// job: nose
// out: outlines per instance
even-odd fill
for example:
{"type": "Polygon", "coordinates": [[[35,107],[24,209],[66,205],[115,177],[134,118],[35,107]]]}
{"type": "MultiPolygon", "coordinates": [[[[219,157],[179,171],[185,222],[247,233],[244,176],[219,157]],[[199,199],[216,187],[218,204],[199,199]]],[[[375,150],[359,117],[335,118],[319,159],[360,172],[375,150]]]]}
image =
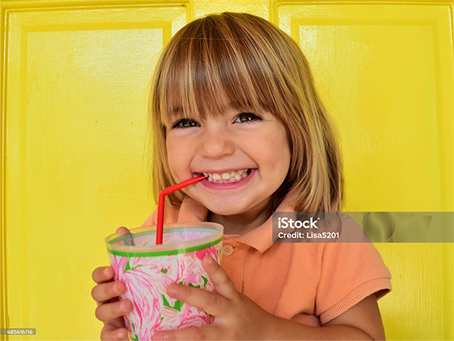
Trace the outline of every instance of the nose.
{"type": "Polygon", "coordinates": [[[201,137],[201,153],[204,157],[211,158],[221,158],[230,155],[234,153],[235,147],[232,134],[226,129],[206,129],[203,133],[201,137]]]}

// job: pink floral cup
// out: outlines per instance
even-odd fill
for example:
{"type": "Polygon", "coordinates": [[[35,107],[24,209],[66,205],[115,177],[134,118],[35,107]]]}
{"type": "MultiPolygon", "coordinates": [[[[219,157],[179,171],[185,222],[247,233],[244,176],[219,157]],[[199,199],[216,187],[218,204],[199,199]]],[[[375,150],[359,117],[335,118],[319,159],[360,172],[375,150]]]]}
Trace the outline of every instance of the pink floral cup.
{"type": "Polygon", "coordinates": [[[169,224],[164,226],[163,245],[156,245],[156,227],[143,227],[130,230],[131,234],[123,236],[116,234],[110,235],[105,239],[111,264],[115,272],[115,280],[122,281],[126,286],[127,292],[119,298],[132,300],[134,307],[133,311],[124,317],[126,326],[131,340],[152,340],[155,331],[180,329],[205,325],[212,323],[212,317],[201,309],[171,298],[166,292],[167,286],[173,282],[214,291],[214,286],[202,265],[202,260],[207,253],[220,264],[223,231],[223,227],[216,223],[185,223],[169,224]]]}

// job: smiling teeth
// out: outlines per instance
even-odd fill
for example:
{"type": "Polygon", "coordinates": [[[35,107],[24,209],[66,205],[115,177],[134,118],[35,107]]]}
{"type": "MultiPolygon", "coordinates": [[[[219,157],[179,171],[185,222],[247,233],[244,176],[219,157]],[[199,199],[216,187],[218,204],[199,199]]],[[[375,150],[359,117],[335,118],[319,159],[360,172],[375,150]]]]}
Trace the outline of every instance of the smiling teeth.
{"type": "Polygon", "coordinates": [[[203,173],[204,175],[208,177],[208,181],[210,182],[217,183],[230,183],[237,182],[244,178],[248,176],[248,169],[244,169],[244,170],[233,171],[229,172],[219,173],[203,173]]]}

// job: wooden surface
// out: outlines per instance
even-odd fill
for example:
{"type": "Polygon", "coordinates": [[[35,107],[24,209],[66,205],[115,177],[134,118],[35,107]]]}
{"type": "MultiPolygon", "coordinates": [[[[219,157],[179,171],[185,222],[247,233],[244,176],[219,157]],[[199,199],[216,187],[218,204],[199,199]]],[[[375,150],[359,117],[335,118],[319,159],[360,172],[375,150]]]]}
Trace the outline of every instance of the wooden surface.
{"type": "MultiPolygon", "coordinates": [[[[339,131],[345,167],[346,189],[346,211],[453,211],[453,111],[453,45],[452,38],[453,2],[366,2],[317,2],[261,0],[185,1],[20,1],[2,0],[2,16],[2,174],[2,306],[1,328],[37,328],[37,335],[10,339],[39,340],[98,340],[102,324],[93,316],[96,304],[89,295],[94,284],[90,275],[95,267],[109,264],[103,239],[119,226],[137,227],[146,219],[155,207],[150,193],[146,139],[147,102],[151,75],[160,51],[173,34],[187,22],[211,12],[232,11],[249,12],[274,22],[296,40],[309,60],[319,92],[339,131]]],[[[392,274],[394,291],[379,302],[388,339],[453,340],[453,244],[379,244],[379,249],[392,274]]]]}

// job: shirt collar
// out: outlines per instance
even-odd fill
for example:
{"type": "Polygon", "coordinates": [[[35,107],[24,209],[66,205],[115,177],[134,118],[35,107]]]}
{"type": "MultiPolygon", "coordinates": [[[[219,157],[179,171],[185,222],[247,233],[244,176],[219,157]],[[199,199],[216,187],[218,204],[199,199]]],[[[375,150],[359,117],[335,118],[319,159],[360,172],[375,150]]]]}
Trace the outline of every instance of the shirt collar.
{"type": "MultiPolygon", "coordinates": [[[[243,235],[231,236],[230,240],[239,242],[247,245],[258,250],[259,252],[263,253],[273,245],[273,220],[272,214],[266,222],[262,225],[256,228],[250,232],[243,235]]],[[[276,212],[294,212],[294,208],[290,203],[291,199],[287,196],[281,203],[276,210],[276,212]]]]}

